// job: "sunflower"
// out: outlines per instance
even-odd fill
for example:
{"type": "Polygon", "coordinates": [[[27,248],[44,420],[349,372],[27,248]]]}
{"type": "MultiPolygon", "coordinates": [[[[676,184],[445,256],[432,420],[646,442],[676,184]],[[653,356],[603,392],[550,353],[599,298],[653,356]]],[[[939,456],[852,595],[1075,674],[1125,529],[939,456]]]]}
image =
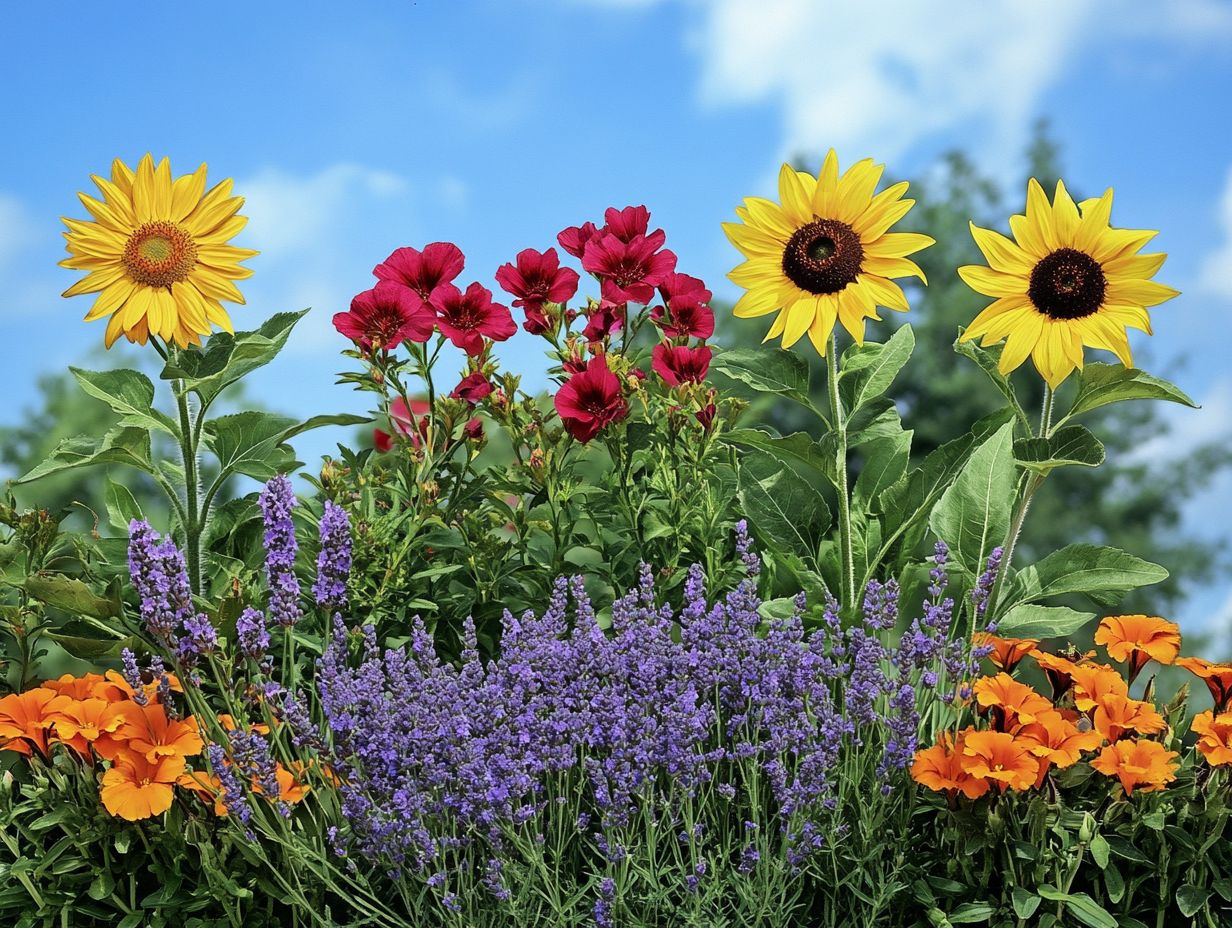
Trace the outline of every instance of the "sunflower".
{"type": "Polygon", "coordinates": [[[167,158],[156,164],[148,153],[133,172],[119,158],[113,162],[110,180],[92,175],[104,199],[78,194],[94,221],[64,219],[69,257],[60,263],[63,267],[90,272],[62,295],[99,294],[85,321],[109,317],[104,339],[109,349],[122,333],[131,342],[145,343],[152,336],[182,346],[199,343],[215,325],[229,332],[234,331],[222,301],[243,304],[245,300],[233,281],[248,278],[252,272],[238,263],[258,253],[226,244],[247,224],[247,218],[238,214],[244,198],[231,196],[232,180],[226,179],[206,192],[206,166],[173,180],[167,158]]]}
{"type": "Polygon", "coordinates": [[[784,164],[779,175],[780,204],[752,196],[735,213],[744,222],[722,224],[730,241],[749,259],[729,273],[730,280],[747,290],[732,310],[737,317],[748,318],[779,312],[765,340],[781,336],[784,348],[790,347],[806,334],[823,357],[836,321],[840,322],[858,344],[863,344],[865,319],[879,319],[878,306],[905,312],[909,307],[902,288],[891,279],[914,276],[924,281],[926,276],[908,256],[934,243],[931,237],[917,233],[892,233],[887,231],[909,211],[916,201],[902,198],[909,185],[903,181],[873,195],[885,167],[867,159],[857,162],[840,176],[836,153],[830,150],[817,177],[784,164]]]}
{"type": "Polygon", "coordinates": [[[977,316],[961,337],[962,342],[980,338],[983,347],[1005,340],[999,366],[1006,375],[1030,358],[1049,386],[1055,389],[1075,368],[1082,369],[1084,346],[1109,350],[1128,368],[1133,364],[1127,333],[1129,327],[1151,334],[1148,309],[1178,295],[1178,291],[1150,279],[1162,265],[1167,255],[1137,253],[1158,233],[1146,230],[1114,229],[1109,224],[1113,195],[1111,187],[1100,197],[1076,204],[1060,180],[1051,204],[1037,180],[1029,180],[1025,213],[1008,219],[1014,240],[971,224],[972,235],[989,264],[959,267],[960,277],[978,293],[997,298],[977,316]]]}

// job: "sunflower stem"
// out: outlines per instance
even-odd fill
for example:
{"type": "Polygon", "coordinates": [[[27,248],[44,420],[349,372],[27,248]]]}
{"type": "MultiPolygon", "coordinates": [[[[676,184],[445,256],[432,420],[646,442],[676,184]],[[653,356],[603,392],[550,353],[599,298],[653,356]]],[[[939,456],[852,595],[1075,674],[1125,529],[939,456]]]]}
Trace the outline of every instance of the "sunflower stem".
{"type": "Polygon", "coordinates": [[[832,331],[830,335],[827,353],[827,382],[832,428],[836,436],[835,475],[839,514],[839,535],[842,575],[842,602],[844,610],[853,614],[856,607],[856,588],[848,481],[847,476],[847,424],[839,391],[839,366],[836,334],[832,331]]]}
{"type": "MultiPolygon", "coordinates": [[[[1009,574],[1014,553],[1033,497],[1046,478],[1046,474],[1024,475],[1020,485],[1020,498],[1004,544],[1001,565],[990,591],[988,617],[989,621],[999,621],[1000,598],[1004,585],[1004,578],[1009,574]]],[[[1050,435],[1055,402],[1055,395],[1052,387],[1046,384],[1037,437],[1046,438],[1050,435]]]]}
{"type": "Polygon", "coordinates": [[[184,522],[186,563],[191,591],[195,596],[201,595],[200,538],[203,522],[203,514],[199,508],[200,489],[197,463],[196,435],[190,413],[187,387],[182,380],[177,380],[174,387],[180,420],[180,442],[185,478],[185,515],[184,522]]]}

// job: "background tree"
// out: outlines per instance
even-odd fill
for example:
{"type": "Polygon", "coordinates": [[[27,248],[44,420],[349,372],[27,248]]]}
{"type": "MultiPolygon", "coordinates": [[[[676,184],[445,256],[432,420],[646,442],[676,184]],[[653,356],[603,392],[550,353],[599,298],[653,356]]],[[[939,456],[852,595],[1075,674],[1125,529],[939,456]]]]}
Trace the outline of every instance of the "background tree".
{"type": "MultiPolygon", "coordinates": [[[[977,366],[955,354],[952,347],[959,332],[989,301],[964,284],[954,271],[960,265],[986,263],[970,235],[968,221],[1007,233],[1006,216],[1022,211],[1027,177],[1036,177],[1050,194],[1061,171],[1059,149],[1041,120],[1026,151],[1027,174],[1007,192],[980,171],[963,152],[949,152],[910,187],[917,204],[902,224],[905,230],[928,232],[938,243],[912,257],[928,276],[928,285],[908,292],[913,311],[906,315],[885,311],[883,323],[870,326],[870,337],[883,342],[895,327],[910,321],[918,344],[911,362],[900,374],[892,390],[906,426],[914,430],[912,454],[917,459],[968,429],[974,421],[997,408],[1001,398],[977,366]]],[[[1035,497],[1015,561],[1025,564],[1067,544],[1084,541],[1112,544],[1169,568],[1169,580],[1128,597],[1121,608],[1157,612],[1175,608],[1193,586],[1207,582],[1221,566],[1226,540],[1214,545],[1187,532],[1181,521],[1184,505],[1232,463],[1232,434],[1163,461],[1145,460],[1137,450],[1170,430],[1156,403],[1115,404],[1091,416],[1089,424],[1106,445],[1107,460],[1097,477],[1085,468],[1058,468],[1035,497]]],[[[816,431],[815,421],[796,404],[754,403],[749,415],[783,432],[816,431]]],[[[758,344],[766,326],[721,314],[720,341],[729,346],[758,344]]],[[[1043,404],[1043,382],[1028,361],[1012,377],[1028,411],[1043,404]]],[[[1162,367],[1139,342],[1134,362],[1166,377],[1180,365],[1180,358],[1162,367]]],[[[818,404],[824,407],[824,361],[807,349],[800,351],[813,368],[818,404]]],[[[797,169],[816,171],[820,158],[799,158],[797,169]]],[[[1071,381],[1062,387],[1061,402],[1075,386],[1071,381]]],[[[1077,201],[1093,194],[1075,190],[1077,201]]]]}

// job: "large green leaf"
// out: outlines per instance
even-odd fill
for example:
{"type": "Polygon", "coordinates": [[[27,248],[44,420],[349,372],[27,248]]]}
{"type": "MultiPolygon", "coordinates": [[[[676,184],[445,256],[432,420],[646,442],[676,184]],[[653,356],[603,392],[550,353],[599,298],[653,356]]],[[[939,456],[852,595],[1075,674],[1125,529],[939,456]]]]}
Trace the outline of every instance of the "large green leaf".
{"type": "Polygon", "coordinates": [[[1047,437],[1020,439],[1014,443],[1014,456],[1020,466],[1037,473],[1046,474],[1057,467],[1069,465],[1096,467],[1103,463],[1105,458],[1105,447],[1086,427],[1079,425],[1065,425],[1047,437]]]}
{"type": "Polygon", "coordinates": [[[1077,593],[1089,595],[1102,605],[1111,605],[1130,590],[1164,581],[1169,574],[1165,568],[1116,548],[1085,543],[1069,545],[1048,555],[1035,564],[1023,568],[1015,577],[1010,596],[1012,602],[1030,602],[1051,597],[1077,593]]]}
{"type": "Polygon", "coordinates": [[[1090,928],[1118,928],[1119,924],[1118,920],[1086,893],[1067,893],[1047,885],[1039,887],[1038,894],[1047,900],[1063,902],[1067,910],[1077,922],[1090,928]]]}
{"type": "Polygon", "coordinates": [[[71,635],[48,631],[43,633],[46,637],[55,642],[73,657],[88,661],[96,661],[109,656],[118,655],[123,648],[133,646],[134,642],[131,637],[105,639],[71,635]]]}
{"type": "Polygon", "coordinates": [[[62,440],[45,460],[17,479],[15,483],[27,483],[45,476],[82,466],[104,463],[117,463],[132,466],[150,473],[155,472],[151,462],[150,435],[147,429],[129,426],[113,428],[100,442],[96,437],[82,436],[62,440]]]}
{"type": "Polygon", "coordinates": [[[280,472],[280,468],[285,467],[289,451],[283,445],[285,435],[296,426],[295,420],[258,411],[248,411],[216,418],[207,422],[204,428],[204,440],[218,458],[222,474],[239,473],[261,480],[268,480],[280,472]]]}
{"type": "Polygon", "coordinates": [[[106,484],[105,495],[104,499],[109,522],[113,527],[127,536],[131,521],[144,518],[141,508],[131,491],[124,485],[115,481],[108,477],[106,484]]]}
{"type": "Polygon", "coordinates": [[[884,395],[909,359],[915,344],[914,334],[910,324],[904,324],[884,343],[867,342],[861,346],[853,345],[843,354],[840,377],[840,392],[845,412],[849,417],[870,401],[884,395]]]}
{"type": "Polygon", "coordinates": [[[809,395],[809,372],[807,363],[797,354],[783,349],[761,347],[756,349],[737,348],[725,350],[716,355],[711,365],[712,369],[759,392],[785,396],[811,407],[809,395]]]}
{"type": "Polygon", "coordinates": [[[194,346],[174,352],[160,375],[163,380],[182,380],[202,397],[206,406],[230,384],[271,361],[281,351],[294,326],[308,310],[285,312],[272,317],[255,330],[231,334],[224,332],[215,333],[200,347],[194,346]]]}
{"type": "Polygon", "coordinates": [[[759,537],[774,550],[798,554],[809,561],[813,560],[815,541],[830,525],[831,515],[825,500],[817,490],[794,471],[769,453],[749,452],[741,461],[738,496],[743,510],[759,537]]]}
{"type": "Polygon", "coordinates": [[[908,465],[913,431],[902,431],[896,434],[874,440],[862,446],[863,464],[855,483],[854,497],[858,504],[867,510],[880,494],[898,481],[904,474],[908,465]]]}
{"type": "Polygon", "coordinates": [[[1067,607],[1045,606],[1029,603],[1021,603],[1008,611],[998,622],[998,634],[1014,637],[1041,639],[1067,637],[1095,618],[1094,613],[1080,612],[1067,607]]]}
{"type": "Polygon", "coordinates": [[[832,476],[835,471],[835,456],[826,453],[821,444],[806,433],[799,432],[786,436],[777,436],[759,429],[735,429],[723,434],[723,439],[729,443],[761,450],[771,455],[794,469],[806,480],[812,475],[821,474],[832,480],[832,476]]]}
{"type": "Polygon", "coordinates": [[[110,619],[121,616],[121,606],[118,595],[103,597],[96,594],[89,585],[78,579],[54,573],[36,573],[27,576],[22,586],[30,596],[47,605],[71,614],[99,619],[110,619]]]}
{"type": "Polygon", "coordinates": [[[1000,372],[999,363],[1003,347],[999,345],[982,348],[973,341],[961,341],[961,334],[966,329],[960,329],[960,338],[954,342],[954,350],[959,354],[973,361],[988,377],[1007,400],[1015,415],[1025,426],[1029,426],[1029,421],[1008,378],[1000,372]]]}
{"type": "Polygon", "coordinates": [[[105,403],[120,416],[119,426],[130,426],[150,430],[160,430],[178,438],[178,429],[175,422],[167,416],[154,408],[155,387],[146,376],[136,371],[124,369],[95,372],[70,366],[70,371],[85,393],[105,403]]]}
{"type": "Polygon", "coordinates": [[[1173,402],[1195,408],[1200,408],[1184,392],[1169,382],[1134,368],[1126,368],[1120,365],[1095,362],[1085,365],[1080,375],[1078,392],[1068,416],[1078,415],[1106,405],[1127,400],[1144,399],[1155,399],[1173,402]]]}
{"type": "Polygon", "coordinates": [[[1005,424],[975,449],[952,484],[944,493],[931,514],[930,526],[935,535],[948,543],[960,562],[977,575],[991,550],[1003,541],[1007,533],[1014,504],[1017,478],[1012,451],[1014,424],[1010,422],[1005,424]]]}

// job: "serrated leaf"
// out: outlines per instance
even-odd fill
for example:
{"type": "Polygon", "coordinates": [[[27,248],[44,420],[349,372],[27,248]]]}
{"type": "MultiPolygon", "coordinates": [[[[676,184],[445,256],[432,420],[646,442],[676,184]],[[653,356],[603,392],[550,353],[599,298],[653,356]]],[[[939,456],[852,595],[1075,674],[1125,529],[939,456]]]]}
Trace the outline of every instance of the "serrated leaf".
{"type": "Polygon", "coordinates": [[[723,439],[732,444],[758,449],[767,453],[791,467],[806,480],[816,473],[830,478],[835,471],[835,457],[826,454],[821,444],[806,433],[799,432],[786,436],[776,436],[759,429],[734,429],[724,434],[723,439]]]}
{"type": "Polygon", "coordinates": [[[267,480],[279,473],[279,466],[285,463],[288,451],[280,448],[285,434],[296,425],[295,420],[258,411],[248,411],[211,419],[204,427],[204,441],[217,456],[222,473],[241,473],[259,480],[267,480]]]}
{"type": "Polygon", "coordinates": [[[165,380],[184,380],[187,386],[198,393],[207,405],[230,384],[271,361],[283,347],[294,326],[307,311],[277,313],[255,330],[231,334],[224,332],[215,333],[200,347],[194,346],[176,351],[167,362],[160,376],[165,380]]]}
{"type": "Polygon", "coordinates": [[[45,460],[16,480],[15,484],[28,483],[40,478],[78,467],[106,463],[117,463],[135,467],[149,473],[153,473],[150,449],[150,436],[147,429],[133,427],[117,427],[108,432],[100,444],[97,437],[82,436],[62,440],[45,460]]]}
{"type": "Polygon", "coordinates": [[[123,369],[94,372],[70,366],[69,370],[85,393],[104,402],[120,416],[120,425],[163,431],[178,438],[178,427],[172,419],[154,408],[155,389],[152,383],[145,375],[133,370],[123,369]]]}
{"type": "Polygon", "coordinates": [[[944,493],[931,514],[929,524],[936,537],[946,541],[957,556],[961,564],[977,575],[992,549],[1003,542],[1008,530],[1016,489],[1016,475],[1011,448],[1014,423],[1007,423],[974,450],[953,483],[944,493]]]}
{"type": "Polygon", "coordinates": [[[885,343],[866,342],[863,346],[853,345],[843,354],[839,384],[844,410],[849,418],[869,402],[884,395],[909,359],[915,345],[914,333],[909,323],[898,328],[885,343]]]}
{"type": "Polygon", "coordinates": [[[877,497],[900,479],[907,469],[913,433],[909,429],[892,436],[877,439],[862,446],[863,465],[854,485],[854,498],[868,510],[877,497]]]}
{"type": "Polygon", "coordinates": [[[759,537],[774,550],[794,553],[810,560],[814,557],[815,540],[830,526],[831,515],[825,500],[812,485],[806,482],[793,470],[769,454],[754,452],[745,456],[741,463],[738,494],[742,509],[759,537]]]}
{"type": "Polygon", "coordinates": [[[1199,406],[1176,386],[1167,381],[1133,368],[1126,368],[1118,364],[1109,364],[1094,362],[1085,365],[1080,375],[1078,392],[1068,415],[1074,416],[1117,402],[1139,399],[1155,399],[1178,403],[1195,409],[1199,406]]]}
{"type": "Polygon", "coordinates": [[[1078,593],[1090,596],[1102,604],[1111,604],[1131,590],[1161,582],[1170,575],[1165,568],[1113,547],[1090,544],[1073,544],[1051,553],[1035,564],[1023,568],[1016,576],[1011,591],[1011,602],[1028,602],[1051,597],[1078,593]]]}
{"type": "Polygon", "coordinates": [[[124,647],[133,647],[133,639],[127,637],[123,638],[100,639],[69,635],[49,631],[43,633],[45,637],[53,641],[74,658],[87,661],[96,661],[104,657],[118,655],[124,647]]]}
{"type": "Polygon", "coordinates": [[[1019,466],[1034,472],[1045,474],[1058,467],[1071,466],[1097,467],[1105,461],[1105,450],[1103,445],[1086,427],[1079,425],[1066,425],[1047,437],[1020,439],[1014,443],[1014,456],[1019,466]]]}
{"type": "Polygon", "coordinates": [[[108,619],[120,617],[121,612],[120,602],[116,598],[97,596],[89,585],[79,579],[51,573],[36,573],[27,577],[22,585],[30,596],[47,605],[71,614],[88,616],[98,619],[108,619]]]}
{"type": "Polygon", "coordinates": [[[725,350],[715,356],[710,368],[729,378],[744,384],[757,392],[777,394],[791,398],[807,406],[813,406],[809,397],[809,371],[807,363],[796,353],[782,349],[764,347],[755,349],[737,348],[725,350]]]}
{"type": "Polygon", "coordinates": [[[1095,618],[1093,613],[1081,612],[1062,606],[1043,606],[1027,603],[1022,603],[1011,608],[998,622],[998,634],[1012,637],[1040,639],[1066,637],[1095,618]]]}

